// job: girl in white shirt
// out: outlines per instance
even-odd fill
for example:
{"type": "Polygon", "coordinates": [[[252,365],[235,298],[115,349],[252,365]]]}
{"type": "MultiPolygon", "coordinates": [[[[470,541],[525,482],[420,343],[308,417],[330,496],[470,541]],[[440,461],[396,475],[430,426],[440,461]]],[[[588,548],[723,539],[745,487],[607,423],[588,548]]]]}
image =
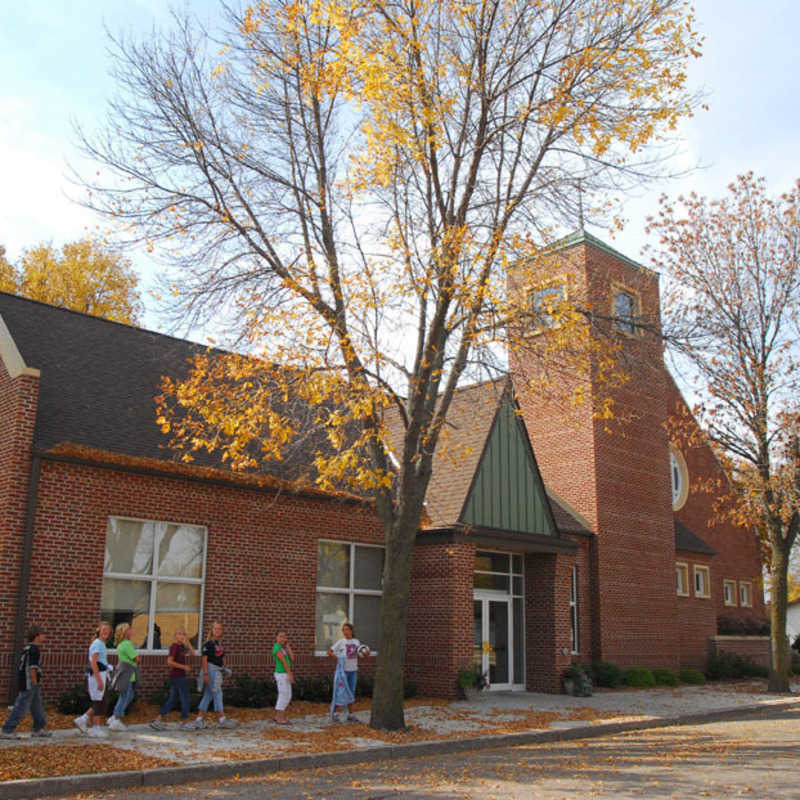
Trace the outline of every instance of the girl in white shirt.
{"type": "MultiPolygon", "coordinates": [[[[339,655],[345,655],[345,675],[349,686],[354,696],[357,678],[359,650],[363,654],[370,652],[366,645],[362,646],[359,640],[355,638],[353,626],[345,622],[342,626],[343,638],[334,643],[327,654],[337,659],[339,655]]],[[[353,714],[350,705],[346,705],[347,717],[347,722],[357,722],[358,718],[353,714]]],[[[334,710],[331,714],[332,721],[338,721],[334,710]]]]}

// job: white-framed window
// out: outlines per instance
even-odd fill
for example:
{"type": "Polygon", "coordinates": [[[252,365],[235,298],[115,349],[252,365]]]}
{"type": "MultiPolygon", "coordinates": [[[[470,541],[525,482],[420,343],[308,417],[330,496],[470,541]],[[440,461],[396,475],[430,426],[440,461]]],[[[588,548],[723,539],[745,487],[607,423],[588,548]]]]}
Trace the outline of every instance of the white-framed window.
{"type": "Polygon", "coordinates": [[[532,318],[532,328],[534,332],[553,327],[557,320],[558,313],[566,298],[566,290],[564,282],[558,281],[530,289],[527,296],[528,302],[528,308],[532,318]]]}
{"type": "Polygon", "coordinates": [[[677,595],[682,596],[690,596],[689,583],[689,579],[688,564],[683,562],[676,562],[676,583],[677,595]]]}
{"type": "Polygon", "coordinates": [[[315,640],[315,651],[317,655],[324,655],[330,646],[341,637],[341,626],[346,621],[352,624],[358,639],[369,646],[373,652],[377,651],[380,631],[380,603],[382,594],[384,547],[331,540],[318,540],[315,640]]]}
{"type": "Polygon", "coordinates": [[[740,605],[744,607],[752,607],[752,583],[748,581],[739,581],[739,593],[740,605]]]}
{"type": "Polygon", "coordinates": [[[107,527],[100,615],[114,626],[121,622],[129,622],[133,630],[131,640],[139,650],[160,651],[167,650],[174,639],[175,629],[183,627],[194,647],[200,645],[206,560],[207,530],[204,526],[120,517],[109,517],[107,527]]]}
{"type": "Polygon", "coordinates": [[[571,654],[579,654],[579,629],[578,606],[578,567],[573,565],[571,574],[570,597],[571,642],[571,654]]]}
{"type": "Polygon", "coordinates": [[[620,287],[615,286],[613,296],[613,307],[612,311],[614,319],[614,328],[619,331],[632,335],[636,334],[635,320],[637,316],[637,298],[635,294],[620,287]]]}
{"type": "Polygon", "coordinates": [[[674,511],[680,510],[685,505],[689,492],[689,486],[688,469],[684,457],[674,445],[670,444],[670,477],[672,493],[672,507],[674,511]]]}
{"type": "Polygon", "coordinates": [[[710,584],[709,567],[700,565],[694,565],[694,593],[696,597],[706,598],[710,598],[710,584]]]}
{"type": "Polygon", "coordinates": [[[729,606],[737,606],[737,600],[736,581],[725,579],[723,583],[724,605],[729,606]]]}

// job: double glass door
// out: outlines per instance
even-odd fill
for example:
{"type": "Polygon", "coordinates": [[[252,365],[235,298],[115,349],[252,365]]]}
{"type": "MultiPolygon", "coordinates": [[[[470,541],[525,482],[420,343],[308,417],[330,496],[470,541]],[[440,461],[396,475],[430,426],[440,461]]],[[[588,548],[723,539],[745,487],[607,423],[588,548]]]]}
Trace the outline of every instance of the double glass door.
{"type": "Polygon", "coordinates": [[[502,598],[483,596],[475,591],[474,604],[474,620],[473,659],[480,667],[482,673],[488,676],[490,688],[499,690],[515,688],[515,684],[523,683],[522,675],[514,677],[514,649],[512,615],[512,597],[502,598]]]}

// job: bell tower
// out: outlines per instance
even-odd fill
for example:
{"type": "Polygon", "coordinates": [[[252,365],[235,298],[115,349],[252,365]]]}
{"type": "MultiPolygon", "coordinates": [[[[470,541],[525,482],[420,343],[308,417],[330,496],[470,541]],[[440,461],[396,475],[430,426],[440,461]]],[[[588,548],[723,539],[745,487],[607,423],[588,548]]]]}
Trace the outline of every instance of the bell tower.
{"type": "Polygon", "coordinates": [[[556,244],[546,277],[532,286],[520,274],[510,276],[510,284],[523,294],[532,318],[541,324],[524,333],[526,344],[510,352],[510,363],[521,408],[545,484],[589,520],[595,533],[590,556],[590,574],[578,578],[591,584],[592,659],[614,662],[622,666],[679,667],[679,650],[675,580],[675,556],[669,447],[666,429],[668,383],[660,334],[659,276],[581,230],[556,244]],[[542,374],[542,348],[536,338],[552,336],[552,303],[562,298],[566,306],[574,303],[593,321],[614,352],[622,383],[608,384],[598,354],[570,375],[561,370],[542,391],[529,379],[533,373],[542,374]],[[605,399],[611,398],[611,415],[605,414],[605,399]],[[583,401],[576,405],[571,401],[578,393],[583,401]]]}

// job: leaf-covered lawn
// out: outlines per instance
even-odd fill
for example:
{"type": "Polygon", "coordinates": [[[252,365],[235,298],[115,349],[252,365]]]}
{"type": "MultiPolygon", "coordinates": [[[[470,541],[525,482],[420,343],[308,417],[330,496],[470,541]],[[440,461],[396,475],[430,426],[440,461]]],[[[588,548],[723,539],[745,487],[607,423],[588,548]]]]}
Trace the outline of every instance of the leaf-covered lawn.
{"type": "Polygon", "coordinates": [[[120,749],[108,744],[93,744],[87,748],[84,739],[69,743],[59,744],[51,744],[46,747],[17,746],[5,747],[0,752],[0,781],[129,770],[135,770],[174,765],[174,761],[154,757],[120,749]]]}

